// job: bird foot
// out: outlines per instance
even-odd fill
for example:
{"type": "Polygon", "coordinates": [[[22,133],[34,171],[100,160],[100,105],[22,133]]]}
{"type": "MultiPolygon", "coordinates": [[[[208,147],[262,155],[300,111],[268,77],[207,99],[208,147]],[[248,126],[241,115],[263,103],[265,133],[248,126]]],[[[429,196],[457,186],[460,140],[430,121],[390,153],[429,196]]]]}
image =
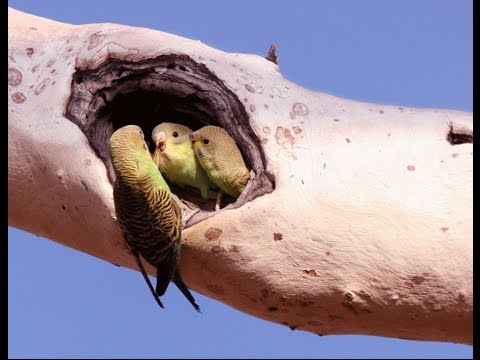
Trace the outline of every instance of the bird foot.
{"type": "Polygon", "coordinates": [[[223,192],[221,189],[217,194],[215,207],[215,211],[219,211],[221,205],[222,195],[223,197],[223,192]]]}
{"type": "Polygon", "coordinates": [[[186,225],[191,218],[201,210],[198,208],[195,209],[191,209],[185,210],[183,212],[182,221],[182,225],[184,229],[186,225]]]}

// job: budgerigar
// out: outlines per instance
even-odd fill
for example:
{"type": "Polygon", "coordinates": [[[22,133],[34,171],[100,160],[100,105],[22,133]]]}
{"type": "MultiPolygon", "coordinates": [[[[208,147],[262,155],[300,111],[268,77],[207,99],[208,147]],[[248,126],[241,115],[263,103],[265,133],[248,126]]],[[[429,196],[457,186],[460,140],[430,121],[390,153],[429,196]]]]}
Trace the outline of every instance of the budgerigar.
{"type": "Polygon", "coordinates": [[[186,185],[199,189],[204,200],[208,198],[210,188],[216,187],[209,179],[195,156],[189,136],[192,134],[192,130],[186,126],[179,124],[167,122],[163,122],[156,126],[152,132],[152,138],[156,146],[153,157],[155,163],[161,172],[170,183],[178,185],[182,187],[186,185]]]}
{"type": "Polygon", "coordinates": [[[179,206],[172,197],[169,188],[152,159],[141,128],[135,125],[127,125],[115,131],[110,138],[110,150],[116,177],[113,194],[116,214],[124,239],[130,248],[149,287],[158,304],[163,308],[160,298],[164,293],[172,280],[198,312],[200,310],[192,295],[182,280],[177,270],[177,265],[180,255],[182,227],[182,213],[179,206]],[[155,292],[146,273],[139,255],[157,269],[157,282],[155,292]]]}
{"type": "MultiPolygon", "coordinates": [[[[232,137],[222,128],[217,126],[208,125],[192,133],[190,137],[193,143],[194,152],[199,162],[212,182],[216,184],[222,191],[235,198],[237,198],[243,191],[249,179],[249,171],[246,166],[240,151],[232,137]]],[[[221,195],[221,191],[217,200],[216,210],[218,210],[221,195]]]]}

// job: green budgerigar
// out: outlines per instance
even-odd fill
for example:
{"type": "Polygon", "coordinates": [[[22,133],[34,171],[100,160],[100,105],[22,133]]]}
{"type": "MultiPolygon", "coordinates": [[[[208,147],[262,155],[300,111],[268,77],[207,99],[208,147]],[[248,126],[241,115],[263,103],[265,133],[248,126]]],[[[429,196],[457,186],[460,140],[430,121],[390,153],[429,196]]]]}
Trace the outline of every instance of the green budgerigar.
{"type": "Polygon", "coordinates": [[[192,295],[182,280],[177,270],[177,265],[180,255],[182,231],[182,213],[180,207],[172,197],[168,186],[154,162],[144,139],[144,135],[140,127],[135,125],[127,125],[115,131],[110,138],[110,150],[116,177],[113,192],[116,216],[124,238],[135,258],[145,280],[158,304],[163,308],[160,298],[164,293],[172,280],[198,312],[200,310],[192,295]],[[140,256],[157,269],[157,282],[155,291],[145,271],[140,256]]]}
{"type": "MultiPolygon", "coordinates": [[[[249,179],[249,171],[246,166],[240,151],[232,137],[222,128],[217,126],[208,125],[192,133],[190,137],[193,144],[193,148],[199,162],[212,182],[216,184],[222,191],[235,198],[237,198],[243,191],[249,179]]],[[[216,209],[218,210],[220,205],[221,191],[217,200],[216,209]]]]}
{"type": "Polygon", "coordinates": [[[192,134],[192,130],[186,126],[179,124],[167,122],[163,122],[156,126],[152,132],[152,138],[156,146],[153,156],[154,161],[160,171],[170,183],[178,185],[182,187],[185,185],[199,189],[204,200],[208,198],[210,188],[214,188],[216,186],[211,182],[195,156],[189,136],[192,134]]]}

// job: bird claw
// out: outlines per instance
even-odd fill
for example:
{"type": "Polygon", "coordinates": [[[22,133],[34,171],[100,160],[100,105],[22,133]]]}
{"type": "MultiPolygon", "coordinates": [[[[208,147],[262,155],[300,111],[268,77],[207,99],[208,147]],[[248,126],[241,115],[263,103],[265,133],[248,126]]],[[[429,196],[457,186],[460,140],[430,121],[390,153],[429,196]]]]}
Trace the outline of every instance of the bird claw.
{"type": "Polygon", "coordinates": [[[201,210],[198,208],[195,209],[191,209],[185,210],[183,212],[182,220],[182,224],[183,228],[184,228],[190,219],[201,210]]]}
{"type": "Polygon", "coordinates": [[[215,207],[215,211],[219,211],[220,209],[221,202],[223,194],[223,190],[220,190],[217,194],[215,207]]]}

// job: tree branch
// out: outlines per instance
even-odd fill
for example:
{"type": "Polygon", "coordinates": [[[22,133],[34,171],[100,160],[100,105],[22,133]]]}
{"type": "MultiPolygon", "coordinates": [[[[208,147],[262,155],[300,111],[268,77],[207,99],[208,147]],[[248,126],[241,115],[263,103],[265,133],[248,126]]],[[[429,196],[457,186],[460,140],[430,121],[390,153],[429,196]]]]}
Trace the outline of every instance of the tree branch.
{"type": "MultiPolygon", "coordinates": [[[[181,273],[188,287],[254,316],[295,328],[320,334],[366,334],[412,339],[472,343],[472,114],[458,111],[412,108],[361,103],[303,89],[283,78],[276,64],[260,56],[226,53],[194,41],[153,30],[110,24],[72,26],[9,9],[9,86],[8,152],[9,224],[119,265],[137,269],[125,246],[114,216],[111,167],[106,145],[112,130],[128,122],[139,124],[147,134],[158,121],[177,120],[194,127],[209,122],[225,127],[237,141],[256,176],[238,200],[215,214],[194,199],[190,201],[203,209],[185,225],[181,273]]],[[[183,200],[188,194],[176,193],[183,200]]]]}

